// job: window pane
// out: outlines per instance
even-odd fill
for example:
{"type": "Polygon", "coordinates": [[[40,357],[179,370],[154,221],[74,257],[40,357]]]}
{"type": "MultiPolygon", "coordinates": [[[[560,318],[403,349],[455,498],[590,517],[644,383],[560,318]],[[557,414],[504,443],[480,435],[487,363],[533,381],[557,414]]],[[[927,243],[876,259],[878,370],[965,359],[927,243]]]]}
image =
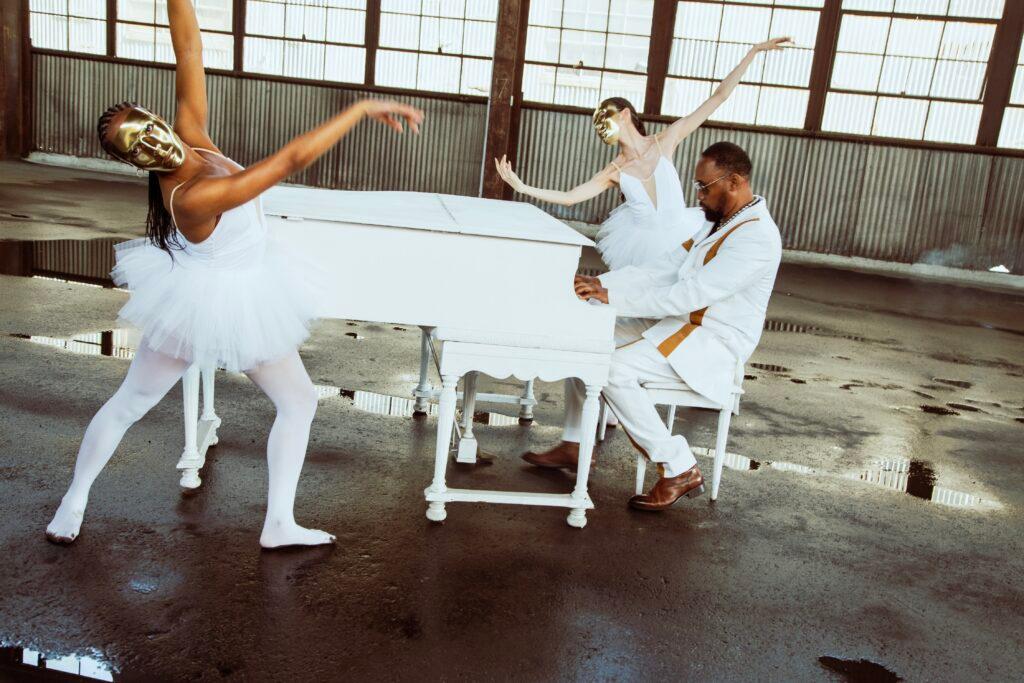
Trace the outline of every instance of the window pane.
{"type": "Polygon", "coordinates": [[[804,126],[809,96],[809,92],[805,90],[795,90],[787,88],[775,88],[762,86],[759,98],[756,122],[759,125],[796,128],[804,126]]]}
{"type": "Polygon", "coordinates": [[[882,71],[878,91],[888,93],[905,95],[928,96],[935,64],[934,60],[899,57],[886,57],[883,62],[882,71]]]}
{"type": "Polygon", "coordinates": [[[407,88],[416,88],[417,62],[419,55],[415,53],[405,53],[382,50],[378,50],[376,64],[376,83],[383,86],[407,88]]]}
{"type": "Polygon", "coordinates": [[[852,15],[847,15],[842,17],[838,41],[838,51],[845,52],[879,54],[885,54],[890,22],[889,18],[852,15]]]}
{"type": "Polygon", "coordinates": [[[674,37],[700,40],[717,41],[719,36],[719,28],[721,21],[722,7],[718,5],[693,2],[679,2],[677,10],[674,33],[674,37]]]}
{"type": "Polygon", "coordinates": [[[643,112],[646,90],[646,76],[639,75],[612,73],[603,73],[601,88],[596,98],[584,106],[592,109],[596,107],[601,100],[612,96],[623,97],[630,101],[639,112],[643,112]]]}
{"type": "Polygon", "coordinates": [[[72,16],[67,19],[67,47],[68,51],[96,54],[105,54],[107,49],[106,42],[106,21],[100,20],[86,19],[72,16]]]}
{"type": "Polygon", "coordinates": [[[415,49],[419,42],[420,24],[420,17],[397,14],[382,14],[380,25],[380,46],[410,49],[415,49]]]}
{"type": "Polygon", "coordinates": [[[924,139],[931,141],[967,144],[972,144],[976,142],[982,109],[982,105],[941,102],[931,102],[924,139]]]}
{"type": "Polygon", "coordinates": [[[710,81],[705,81],[671,78],[667,78],[665,84],[665,97],[663,102],[662,111],[665,115],[685,116],[691,113],[710,97],[712,84],[710,81]]]}
{"type": "Polygon", "coordinates": [[[924,100],[884,97],[880,97],[876,108],[872,134],[891,137],[898,137],[914,139],[921,139],[928,111],[928,102],[924,100]]]}
{"type": "Polygon", "coordinates": [[[936,65],[935,73],[930,94],[935,97],[975,100],[980,100],[986,69],[986,63],[939,60],[936,65]]]}
{"type": "Polygon", "coordinates": [[[723,16],[720,28],[720,41],[744,43],[748,47],[752,44],[768,39],[771,22],[772,10],[767,8],[727,5],[723,11],[723,16]]]}
{"type": "Polygon", "coordinates": [[[646,73],[649,48],[649,39],[645,37],[616,34],[609,34],[607,44],[605,63],[606,68],[646,73]]]}
{"type": "Polygon", "coordinates": [[[464,59],[462,65],[462,74],[460,92],[468,95],[486,96],[490,91],[492,64],[492,60],[472,59],[464,59]]]}
{"type": "Polygon", "coordinates": [[[341,9],[329,9],[327,15],[326,40],[330,42],[363,44],[365,40],[365,27],[366,23],[365,12],[341,9]]]}
{"type": "Polygon", "coordinates": [[[319,79],[323,77],[325,60],[325,48],[323,44],[286,41],[284,47],[284,68],[283,75],[308,79],[319,79]]]}
{"type": "Polygon", "coordinates": [[[285,18],[285,6],[275,2],[264,2],[257,0],[249,0],[246,9],[246,33],[255,35],[278,36],[284,36],[285,18]]]}
{"type": "Polygon", "coordinates": [[[836,53],[831,82],[831,87],[839,89],[875,91],[878,87],[883,58],[877,55],[866,55],[846,53],[836,53]]]}
{"type": "Polygon", "coordinates": [[[555,71],[554,67],[527,64],[524,67],[523,86],[524,99],[537,102],[553,102],[555,71]]]}
{"type": "Polygon", "coordinates": [[[606,31],[608,27],[608,17],[609,5],[608,0],[563,0],[562,15],[562,26],[572,29],[598,31],[606,31]]]}
{"type": "Polygon", "coordinates": [[[363,83],[365,79],[365,66],[366,52],[365,48],[331,45],[327,45],[325,68],[323,79],[331,81],[337,81],[353,83],[363,83]]]}
{"type": "Polygon", "coordinates": [[[147,61],[154,61],[154,42],[155,28],[151,26],[141,26],[118,23],[116,34],[116,56],[147,61]]]}
{"type": "Polygon", "coordinates": [[[468,21],[465,26],[464,33],[463,54],[491,57],[495,48],[495,36],[496,26],[494,22],[468,21]]]}
{"type": "Polygon", "coordinates": [[[251,72],[278,75],[283,74],[283,52],[284,48],[283,41],[270,39],[246,37],[244,47],[244,69],[251,72]]]}
{"type": "Polygon", "coordinates": [[[608,31],[613,32],[631,34],[639,36],[649,36],[651,32],[654,4],[653,0],[610,0],[608,31]]]}
{"type": "Polygon", "coordinates": [[[556,28],[530,27],[528,31],[525,56],[528,61],[540,61],[554,63],[558,62],[558,56],[560,36],[560,30],[556,28]]]}
{"type": "MultiPolygon", "coordinates": [[[[154,0],[118,0],[117,9],[117,15],[119,20],[139,22],[153,24],[157,22],[156,8],[156,4],[154,0]]],[[[165,6],[159,18],[161,23],[166,23],[167,16],[165,6]]]]}
{"type": "Polygon", "coordinates": [[[528,24],[531,26],[538,26],[559,27],[561,24],[561,13],[562,5],[561,0],[531,0],[529,8],[529,13],[528,24]]]}
{"type": "Polygon", "coordinates": [[[457,57],[452,57],[441,55],[421,54],[419,57],[416,88],[444,92],[459,92],[461,78],[461,59],[457,57]]]}
{"type": "Polygon", "coordinates": [[[68,21],[67,17],[48,14],[31,13],[30,36],[33,47],[61,50],[68,50],[68,21]]]}
{"type": "Polygon", "coordinates": [[[575,65],[582,63],[582,66],[594,68],[604,67],[605,47],[605,34],[601,33],[570,30],[563,30],[561,36],[561,47],[559,59],[559,63],[575,65]]]}
{"type": "Polygon", "coordinates": [[[760,86],[740,84],[733,92],[729,99],[719,107],[711,117],[711,120],[749,124],[755,124],[758,108],[758,100],[760,92],[760,86]]]}
{"type": "Polygon", "coordinates": [[[234,40],[232,36],[218,33],[202,32],[203,52],[204,65],[209,68],[229,70],[233,68],[234,56],[234,40]]]}
{"type": "Polygon", "coordinates": [[[876,102],[876,96],[838,93],[827,93],[822,128],[827,131],[867,135],[871,131],[876,102]]]}
{"type": "Polygon", "coordinates": [[[1005,113],[1003,121],[998,144],[1002,147],[1024,149],[1024,108],[1008,108],[1005,113]]]}
{"type": "Polygon", "coordinates": [[[77,17],[103,19],[106,19],[106,4],[105,0],[68,0],[68,15],[77,17]]]}
{"type": "Polygon", "coordinates": [[[674,75],[713,78],[717,45],[714,41],[682,39],[676,39],[673,44],[668,71],[674,75]]]}
{"type": "Polygon", "coordinates": [[[447,19],[428,18],[424,17],[421,23],[419,49],[427,52],[451,54],[461,54],[463,40],[463,30],[462,21],[447,19]]]}

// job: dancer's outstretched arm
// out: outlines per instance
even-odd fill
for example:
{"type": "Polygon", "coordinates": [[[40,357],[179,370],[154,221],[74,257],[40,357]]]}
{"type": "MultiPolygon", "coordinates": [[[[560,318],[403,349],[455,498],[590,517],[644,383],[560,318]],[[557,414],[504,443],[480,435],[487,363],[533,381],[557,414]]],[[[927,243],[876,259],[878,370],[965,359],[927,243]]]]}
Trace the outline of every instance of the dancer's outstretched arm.
{"type": "MultiPolygon", "coordinates": [[[[703,124],[718,107],[728,99],[755,58],[761,52],[783,49],[784,44],[792,41],[789,37],[773,38],[773,39],[754,45],[737,66],[732,70],[708,99],[689,115],[678,119],[657,135],[663,143],[668,143],[670,150],[674,150],[677,145],[703,124]]],[[[666,152],[671,156],[671,151],[666,152]]]]}
{"type": "Polygon", "coordinates": [[[611,163],[586,182],[567,191],[550,190],[526,185],[512,169],[510,162],[504,154],[501,159],[494,160],[498,173],[515,191],[544,201],[566,206],[571,206],[590,199],[600,194],[614,185],[615,170],[611,163]]]}
{"type": "Polygon", "coordinates": [[[373,118],[401,133],[404,129],[400,120],[404,118],[413,132],[418,133],[424,114],[418,109],[395,101],[367,99],[354,104],[317,127],[293,139],[275,153],[237,173],[225,176],[205,176],[187,188],[180,198],[176,198],[175,208],[180,224],[189,225],[203,224],[222,213],[250,201],[289,176],[309,166],[342,138],[365,117],[373,118]]]}
{"type": "Polygon", "coordinates": [[[168,19],[176,64],[176,111],[174,123],[175,133],[190,146],[204,148],[219,152],[207,133],[207,121],[208,107],[203,60],[201,34],[191,0],[167,0],[168,19]]]}

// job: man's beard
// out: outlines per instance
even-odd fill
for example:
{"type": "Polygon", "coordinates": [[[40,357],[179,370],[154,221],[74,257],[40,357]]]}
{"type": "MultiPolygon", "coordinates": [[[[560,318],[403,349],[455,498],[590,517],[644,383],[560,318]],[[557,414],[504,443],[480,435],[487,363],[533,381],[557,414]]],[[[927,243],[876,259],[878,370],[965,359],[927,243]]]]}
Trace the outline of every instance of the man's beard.
{"type": "Polygon", "coordinates": [[[721,211],[712,209],[701,203],[700,207],[705,216],[706,220],[713,223],[717,223],[721,221],[724,215],[721,211]]]}

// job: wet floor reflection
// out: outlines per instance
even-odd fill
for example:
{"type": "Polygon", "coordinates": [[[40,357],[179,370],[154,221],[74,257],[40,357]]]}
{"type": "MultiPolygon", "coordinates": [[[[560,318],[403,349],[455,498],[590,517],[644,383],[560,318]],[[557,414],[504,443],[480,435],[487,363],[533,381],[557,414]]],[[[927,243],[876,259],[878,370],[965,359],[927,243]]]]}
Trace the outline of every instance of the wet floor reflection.
{"type": "MultiPolygon", "coordinates": [[[[987,499],[971,493],[938,486],[936,473],[931,464],[920,460],[891,459],[880,462],[877,466],[845,477],[907,494],[920,499],[948,507],[965,509],[994,510],[1003,507],[996,501],[987,499]]],[[[753,471],[770,469],[804,475],[831,476],[805,465],[783,461],[755,460],[739,454],[727,452],[723,460],[724,467],[740,471],[753,471]]],[[[692,447],[694,453],[710,458],[714,457],[713,449],[692,447]]]]}
{"type": "Polygon", "coordinates": [[[56,680],[63,681],[80,679],[87,680],[113,681],[117,680],[111,666],[99,656],[64,655],[47,654],[33,649],[17,647],[0,647],[0,680],[56,680]]]}
{"type": "MultiPolygon", "coordinates": [[[[128,328],[82,333],[65,338],[34,335],[12,334],[13,337],[83,355],[116,357],[129,360],[133,358],[139,339],[138,332],[128,328]]],[[[320,399],[339,397],[350,399],[356,408],[370,413],[395,417],[414,417],[415,399],[359,390],[351,390],[323,384],[313,384],[320,399]]],[[[519,426],[519,418],[492,412],[476,411],[473,418],[475,424],[494,426],[519,426]]],[[[438,404],[431,403],[427,412],[430,416],[438,416],[438,404]]]]}

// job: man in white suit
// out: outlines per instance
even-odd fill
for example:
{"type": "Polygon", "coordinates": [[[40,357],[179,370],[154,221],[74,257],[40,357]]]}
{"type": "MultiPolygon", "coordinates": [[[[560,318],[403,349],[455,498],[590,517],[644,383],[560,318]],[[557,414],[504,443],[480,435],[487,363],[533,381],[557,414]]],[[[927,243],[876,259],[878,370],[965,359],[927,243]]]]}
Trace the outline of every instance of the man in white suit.
{"type": "MultiPolygon", "coordinates": [[[[781,238],[763,197],[754,195],[750,188],[751,162],[745,151],[733,144],[720,141],[704,151],[696,167],[694,184],[697,196],[708,223],[678,249],[651,263],[614,270],[597,277],[576,276],[575,289],[580,299],[595,299],[615,307],[620,319],[615,332],[619,345],[613,356],[605,398],[634,445],[662,470],[662,476],[649,493],[632,497],[629,505],[642,510],[665,510],[683,496],[695,497],[704,491],[703,478],[684,436],[671,435],[641,385],[646,382],[684,382],[697,392],[717,403],[729,405],[737,366],[749,358],[760,339],[769,300],[781,258],[781,238]]],[[[566,389],[566,422],[561,443],[544,453],[524,453],[524,459],[539,467],[575,469],[580,439],[580,417],[585,389],[578,381],[569,380],[566,389]]]]}

